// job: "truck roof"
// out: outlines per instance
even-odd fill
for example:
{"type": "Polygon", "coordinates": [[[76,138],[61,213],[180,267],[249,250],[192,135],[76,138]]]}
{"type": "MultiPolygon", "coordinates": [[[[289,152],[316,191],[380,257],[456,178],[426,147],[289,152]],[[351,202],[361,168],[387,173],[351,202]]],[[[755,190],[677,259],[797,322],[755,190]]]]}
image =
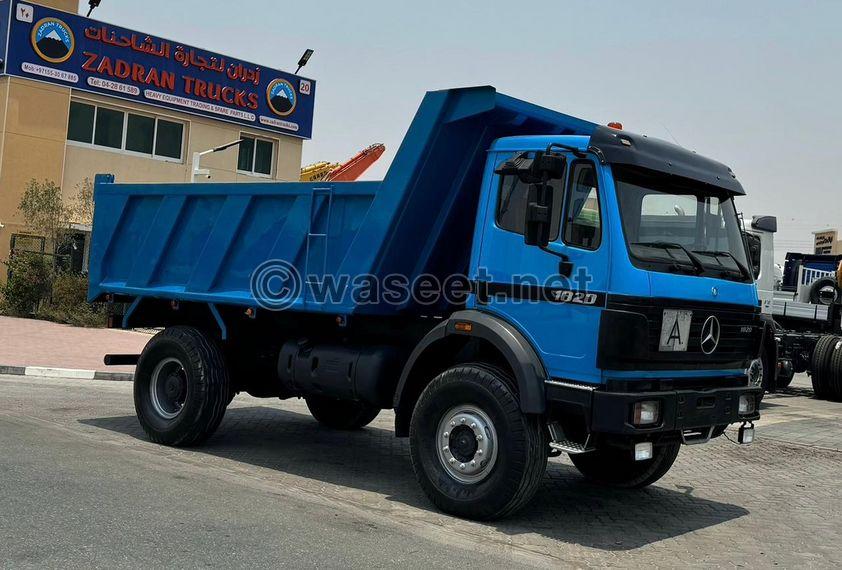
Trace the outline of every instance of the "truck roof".
{"type": "MultiPolygon", "coordinates": [[[[491,151],[520,151],[545,150],[550,144],[555,143],[573,147],[583,151],[587,150],[590,140],[590,136],[574,135],[561,135],[549,136],[543,135],[541,136],[517,136],[498,138],[491,146],[491,151]]],[[[594,124],[594,129],[598,126],[594,124]]]]}
{"type": "Polygon", "coordinates": [[[744,195],[745,191],[730,168],[719,162],[700,155],[695,152],[675,144],[655,138],[592,124],[593,128],[589,135],[535,135],[502,137],[494,141],[489,150],[507,152],[544,150],[552,143],[561,144],[583,150],[593,149],[602,160],[609,163],[635,166],[685,178],[722,189],[736,195],[744,195]]]}

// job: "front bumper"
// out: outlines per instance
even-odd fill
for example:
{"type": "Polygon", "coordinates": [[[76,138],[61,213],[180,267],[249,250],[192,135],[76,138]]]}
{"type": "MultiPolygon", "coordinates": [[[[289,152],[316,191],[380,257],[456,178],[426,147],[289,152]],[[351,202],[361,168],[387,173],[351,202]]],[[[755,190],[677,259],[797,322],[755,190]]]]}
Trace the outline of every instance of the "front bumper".
{"type": "Polygon", "coordinates": [[[550,405],[559,408],[561,413],[574,411],[582,415],[589,433],[598,434],[636,435],[671,432],[682,432],[686,430],[724,426],[734,423],[759,419],[759,407],[763,392],[762,387],[736,386],[705,389],[679,389],[639,392],[617,392],[558,381],[548,381],[547,386],[547,398],[550,405]],[[652,400],[660,402],[660,421],[654,426],[635,426],[632,422],[633,405],[637,402],[652,400]],[[739,414],[738,401],[743,394],[754,398],[755,412],[748,414],[739,414]]]}

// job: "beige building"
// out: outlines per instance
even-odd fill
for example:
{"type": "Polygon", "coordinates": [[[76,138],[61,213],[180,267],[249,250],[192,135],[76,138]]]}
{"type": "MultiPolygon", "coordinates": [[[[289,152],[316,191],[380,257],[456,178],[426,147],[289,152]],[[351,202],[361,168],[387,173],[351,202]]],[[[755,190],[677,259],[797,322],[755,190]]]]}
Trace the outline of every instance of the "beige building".
{"type": "MultiPolygon", "coordinates": [[[[1,76],[0,81],[0,231],[0,262],[7,260],[12,245],[22,249],[40,248],[39,239],[30,238],[17,207],[30,179],[49,180],[59,184],[68,201],[76,195],[78,185],[100,173],[114,173],[118,182],[191,182],[193,153],[207,150],[241,138],[246,139],[242,146],[202,157],[201,167],[209,169],[212,182],[256,182],[274,180],[298,180],[301,163],[302,139],[211,118],[80,90],[72,87],[17,77],[1,76]]],[[[75,13],[79,0],[39,0],[39,4],[75,13]]],[[[0,270],[0,282],[6,279],[6,270],[0,270]]]]}

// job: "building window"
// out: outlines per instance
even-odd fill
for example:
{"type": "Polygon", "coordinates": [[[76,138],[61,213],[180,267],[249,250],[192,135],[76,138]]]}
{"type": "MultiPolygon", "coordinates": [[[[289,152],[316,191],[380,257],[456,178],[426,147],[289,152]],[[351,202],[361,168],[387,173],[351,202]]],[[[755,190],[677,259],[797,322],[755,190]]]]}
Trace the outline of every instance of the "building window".
{"type": "Polygon", "coordinates": [[[125,119],[125,113],[118,111],[101,107],[97,109],[95,122],[94,141],[94,145],[118,149],[122,148],[123,142],[123,131],[125,119]]]}
{"type": "Polygon", "coordinates": [[[158,156],[180,160],[182,156],[182,149],[184,125],[180,123],[157,119],[157,125],[155,149],[155,154],[158,156]]]}
{"type": "Polygon", "coordinates": [[[246,136],[241,136],[243,141],[239,146],[238,171],[243,173],[264,176],[271,176],[275,144],[273,141],[246,136]]]}
{"type": "Polygon", "coordinates": [[[152,154],[153,150],[153,142],[155,131],[155,118],[139,115],[129,114],[127,122],[126,137],[126,150],[147,154],[152,154]]]}
{"type": "Polygon", "coordinates": [[[93,140],[95,106],[75,102],[71,102],[70,107],[70,117],[68,131],[68,139],[71,140],[91,144],[93,140]]]}
{"type": "Polygon", "coordinates": [[[72,101],[70,107],[70,115],[67,137],[69,141],[118,150],[122,150],[164,159],[182,160],[184,124],[147,115],[143,115],[72,101]]]}

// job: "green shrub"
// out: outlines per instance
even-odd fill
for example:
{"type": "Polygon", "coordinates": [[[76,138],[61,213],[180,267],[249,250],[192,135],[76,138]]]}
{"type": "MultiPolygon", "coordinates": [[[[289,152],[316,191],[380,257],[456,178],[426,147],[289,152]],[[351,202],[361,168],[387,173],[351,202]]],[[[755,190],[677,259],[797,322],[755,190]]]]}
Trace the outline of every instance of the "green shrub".
{"type": "Polygon", "coordinates": [[[7,283],[0,288],[2,295],[5,312],[14,316],[28,316],[36,311],[43,300],[50,294],[53,275],[52,262],[40,254],[18,252],[11,257],[7,264],[9,272],[7,283]]]}
{"type": "Polygon", "coordinates": [[[16,253],[7,264],[11,274],[5,286],[0,286],[0,313],[18,317],[27,317],[34,316],[39,319],[85,327],[102,327],[106,325],[108,315],[101,304],[93,305],[87,302],[88,281],[86,276],[72,273],[55,273],[51,257],[33,253],[16,253]]]}
{"type": "Polygon", "coordinates": [[[106,325],[107,315],[100,305],[91,305],[87,301],[88,278],[83,275],[68,273],[59,273],[54,280],[52,288],[52,296],[49,303],[43,303],[37,314],[38,318],[77,326],[90,327],[101,327],[106,325]]]}
{"type": "Polygon", "coordinates": [[[35,316],[40,319],[79,327],[96,328],[105,327],[107,322],[107,316],[105,312],[89,304],[86,303],[73,308],[61,307],[49,304],[43,304],[35,316]]]}
{"type": "Polygon", "coordinates": [[[87,298],[88,280],[86,276],[78,274],[66,273],[60,273],[55,278],[53,282],[51,303],[53,306],[71,309],[78,306],[87,304],[87,298]]]}

